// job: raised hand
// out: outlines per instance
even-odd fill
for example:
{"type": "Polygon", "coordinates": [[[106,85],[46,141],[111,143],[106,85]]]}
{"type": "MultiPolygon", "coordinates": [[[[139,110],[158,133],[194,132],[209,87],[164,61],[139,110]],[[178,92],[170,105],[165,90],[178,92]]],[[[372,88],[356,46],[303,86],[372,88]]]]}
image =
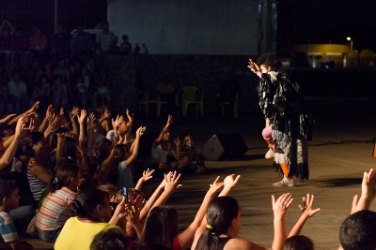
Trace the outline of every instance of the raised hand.
{"type": "Polygon", "coordinates": [[[314,209],[313,206],[314,199],[314,195],[306,194],[306,196],[303,196],[302,201],[303,201],[302,204],[299,204],[299,207],[302,213],[302,215],[304,215],[307,217],[311,217],[313,216],[320,211],[320,208],[318,208],[314,209]]]}
{"type": "Polygon", "coordinates": [[[87,115],[87,111],[85,109],[81,109],[80,114],[77,114],[77,116],[79,124],[83,124],[87,115]]]}
{"type": "Polygon", "coordinates": [[[143,171],[142,180],[145,182],[151,179],[152,178],[153,178],[152,174],[153,174],[155,170],[153,168],[152,170],[148,168],[149,169],[147,169],[143,171]]]}
{"type": "Polygon", "coordinates": [[[166,123],[166,127],[170,127],[173,122],[173,118],[172,115],[168,115],[167,122],[166,123]]]}
{"type": "Polygon", "coordinates": [[[69,115],[70,115],[71,120],[75,118],[75,116],[76,118],[79,112],[79,108],[77,107],[73,107],[72,110],[71,110],[69,115]]]}
{"type": "Polygon", "coordinates": [[[217,176],[215,180],[214,180],[212,184],[210,184],[210,188],[209,188],[208,192],[214,194],[218,192],[219,192],[219,191],[224,185],[224,183],[220,180],[220,176],[217,176]]]}
{"type": "Polygon", "coordinates": [[[166,181],[164,189],[165,189],[165,191],[170,193],[176,190],[176,189],[181,187],[183,185],[179,184],[180,177],[181,179],[181,175],[179,172],[179,174],[175,171],[173,172],[169,172],[169,173],[165,175],[165,181],[166,181]]]}
{"type": "Polygon", "coordinates": [[[176,137],[174,140],[174,142],[177,148],[178,147],[181,145],[181,141],[179,137],[176,137]]]}
{"type": "Polygon", "coordinates": [[[353,199],[351,213],[353,213],[366,209],[368,209],[376,194],[376,173],[372,167],[368,172],[364,172],[361,187],[361,194],[359,198],[356,194],[353,199]]]}
{"type": "Polygon", "coordinates": [[[136,130],[136,137],[141,137],[144,133],[146,131],[146,127],[144,126],[143,128],[142,126],[140,127],[136,130]]]}
{"type": "Polygon", "coordinates": [[[292,195],[289,193],[284,193],[276,199],[274,195],[271,196],[272,202],[272,207],[274,215],[274,217],[278,219],[282,219],[286,213],[293,200],[292,195]]]}
{"type": "Polygon", "coordinates": [[[248,66],[247,66],[249,70],[253,73],[258,74],[256,73],[261,72],[260,67],[251,59],[249,59],[248,64],[248,66]]]}
{"type": "Polygon", "coordinates": [[[115,119],[112,119],[112,125],[115,130],[117,129],[124,120],[123,116],[119,115],[117,115],[115,119]]]}

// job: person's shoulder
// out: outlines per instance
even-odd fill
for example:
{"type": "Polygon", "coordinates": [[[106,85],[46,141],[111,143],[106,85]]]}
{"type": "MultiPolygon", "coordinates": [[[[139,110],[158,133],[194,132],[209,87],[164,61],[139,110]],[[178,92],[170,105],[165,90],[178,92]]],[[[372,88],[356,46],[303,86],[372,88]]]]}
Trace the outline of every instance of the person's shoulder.
{"type": "Polygon", "coordinates": [[[238,238],[231,238],[226,244],[224,248],[224,250],[230,250],[234,249],[241,250],[247,250],[251,249],[251,245],[249,241],[247,240],[242,239],[238,238]]]}

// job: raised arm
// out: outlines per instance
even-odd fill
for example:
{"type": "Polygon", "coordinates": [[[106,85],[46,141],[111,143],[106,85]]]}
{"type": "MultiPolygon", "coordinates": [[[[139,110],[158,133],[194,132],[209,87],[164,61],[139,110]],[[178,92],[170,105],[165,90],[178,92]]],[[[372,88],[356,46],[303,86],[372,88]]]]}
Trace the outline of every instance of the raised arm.
{"type": "Polygon", "coordinates": [[[218,176],[210,186],[196,214],[194,219],[190,225],[182,232],[178,235],[179,242],[182,249],[186,249],[191,247],[194,237],[196,230],[199,228],[204,217],[209,204],[217,195],[217,194],[222,187],[223,187],[223,183],[220,181],[220,177],[218,176]]]}
{"type": "Polygon", "coordinates": [[[152,174],[153,174],[155,170],[150,170],[149,168],[145,170],[144,169],[142,177],[140,177],[135,187],[133,188],[140,191],[141,191],[141,189],[144,183],[145,182],[149,180],[153,177],[152,174]]]}
{"type": "Polygon", "coordinates": [[[369,209],[370,205],[375,197],[376,193],[376,173],[372,167],[368,172],[364,172],[361,187],[361,195],[358,200],[358,195],[354,196],[352,205],[351,214],[358,212],[362,210],[369,209]]]}
{"type": "Polygon", "coordinates": [[[23,116],[19,118],[17,122],[14,136],[12,141],[3,154],[0,159],[0,169],[2,169],[9,165],[11,162],[17,150],[17,148],[22,137],[22,132],[25,127],[26,123],[25,122],[25,117],[23,116]]]}
{"type": "Polygon", "coordinates": [[[248,64],[248,66],[247,66],[249,70],[260,78],[262,77],[261,69],[260,69],[259,65],[258,65],[251,59],[249,59],[248,64]]]}
{"type": "Polygon", "coordinates": [[[181,184],[179,184],[179,181],[181,177],[181,174],[179,174],[175,170],[174,172],[170,172],[166,175],[165,180],[166,181],[164,189],[162,193],[156,201],[152,206],[151,208],[165,204],[165,203],[167,200],[177,188],[181,187],[181,184]]]}
{"type": "Polygon", "coordinates": [[[140,221],[143,221],[144,217],[145,219],[147,215],[150,210],[153,206],[156,200],[160,195],[163,190],[166,183],[166,174],[162,181],[154,191],[152,195],[149,198],[140,212],[140,221]]]}
{"type": "Polygon", "coordinates": [[[77,116],[79,112],[79,108],[77,107],[73,107],[69,114],[70,121],[72,129],[72,133],[76,136],[80,135],[79,134],[79,129],[78,125],[76,121],[77,116]]]}
{"type": "Polygon", "coordinates": [[[38,131],[43,133],[46,129],[48,125],[49,121],[50,120],[51,120],[54,113],[53,105],[51,104],[50,104],[47,109],[46,112],[45,116],[43,120],[38,129],[38,131]]]}
{"type": "Polygon", "coordinates": [[[274,195],[271,196],[272,200],[272,205],[274,217],[273,219],[273,223],[274,233],[272,247],[273,250],[282,250],[284,242],[286,239],[287,232],[286,234],[285,215],[289,207],[293,201],[292,196],[290,193],[284,193],[276,199],[274,195]]]}
{"type": "Polygon", "coordinates": [[[83,126],[85,125],[84,123],[86,119],[87,113],[85,109],[81,109],[80,114],[77,115],[77,119],[79,124],[79,145],[81,148],[86,139],[85,127],[83,126]]]}
{"type": "Polygon", "coordinates": [[[164,134],[170,127],[173,121],[172,117],[173,116],[169,115],[168,116],[166,123],[162,129],[159,135],[155,141],[155,143],[158,143],[162,141],[162,138],[164,134]]]}
{"type": "Polygon", "coordinates": [[[293,227],[289,233],[288,237],[289,237],[300,234],[300,232],[304,225],[306,221],[320,211],[320,208],[313,209],[313,205],[314,199],[314,195],[307,194],[307,195],[303,197],[303,204],[298,207],[301,209],[302,213],[298,220],[293,227]]]}
{"type": "Polygon", "coordinates": [[[135,160],[138,154],[139,148],[139,142],[141,137],[144,133],[146,129],[146,127],[139,127],[136,132],[136,137],[134,141],[133,142],[134,145],[132,145],[133,150],[130,152],[131,154],[125,161],[125,165],[128,166],[135,160]]]}
{"type": "Polygon", "coordinates": [[[238,183],[240,179],[240,175],[232,174],[227,176],[226,177],[224,180],[224,187],[218,196],[220,197],[223,196],[228,196],[230,192],[231,192],[233,188],[235,188],[238,183]]]}

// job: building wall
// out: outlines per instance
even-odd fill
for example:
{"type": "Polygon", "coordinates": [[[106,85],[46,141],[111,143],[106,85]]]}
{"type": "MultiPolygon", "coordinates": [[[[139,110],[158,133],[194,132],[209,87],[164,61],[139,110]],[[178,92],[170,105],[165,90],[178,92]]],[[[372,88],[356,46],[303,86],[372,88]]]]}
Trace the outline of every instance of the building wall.
{"type": "MultiPolygon", "coordinates": [[[[107,14],[111,30],[115,32],[121,43],[121,35],[127,34],[132,44],[140,44],[144,43],[148,46],[150,54],[200,54],[223,55],[254,55],[264,51],[273,51],[275,46],[273,42],[266,43],[267,38],[273,39],[268,32],[264,32],[266,21],[259,25],[260,16],[258,8],[260,1],[265,8],[269,1],[249,0],[178,0],[109,0],[107,14]]],[[[262,11],[263,15],[268,15],[267,11],[262,11]]],[[[273,34],[277,29],[270,29],[273,34]]]]}

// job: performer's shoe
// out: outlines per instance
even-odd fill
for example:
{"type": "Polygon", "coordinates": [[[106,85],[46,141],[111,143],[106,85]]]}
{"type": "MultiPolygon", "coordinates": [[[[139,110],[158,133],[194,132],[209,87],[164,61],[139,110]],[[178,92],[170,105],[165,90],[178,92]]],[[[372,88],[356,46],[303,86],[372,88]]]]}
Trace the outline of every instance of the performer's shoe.
{"type": "Polygon", "coordinates": [[[270,148],[269,149],[265,155],[265,159],[270,159],[274,158],[275,153],[274,149],[270,148]]]}
{"type": "Polygon", "coordinates": [[[293,178],[290,178],[284,177],[282,180],[274,183],[273,184],[274,187],[281,187],[285,186],[290,187],[294,187],[294,182],[293,178]]]}

